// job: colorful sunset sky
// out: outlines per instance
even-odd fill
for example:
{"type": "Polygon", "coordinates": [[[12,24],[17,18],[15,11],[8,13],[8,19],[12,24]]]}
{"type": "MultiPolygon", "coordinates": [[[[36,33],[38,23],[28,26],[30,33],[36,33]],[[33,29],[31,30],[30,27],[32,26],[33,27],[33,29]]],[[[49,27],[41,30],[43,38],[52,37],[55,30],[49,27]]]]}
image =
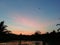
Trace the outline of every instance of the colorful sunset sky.
{"type": "Polygon", "coordinates": [[[60,0],[0,0],[0,21],[4,20],[5,21],[5,25],[9,26],[6,28],[11,31],[12,31],[12,33],[18,34],[22,33],[23,34],[32,34],[36,31],[40,31],[41,33],[50,32],[54,30],[55,28],[55,30],[60,26],[57,26],[55,25],[60,23],[60,0]]]}

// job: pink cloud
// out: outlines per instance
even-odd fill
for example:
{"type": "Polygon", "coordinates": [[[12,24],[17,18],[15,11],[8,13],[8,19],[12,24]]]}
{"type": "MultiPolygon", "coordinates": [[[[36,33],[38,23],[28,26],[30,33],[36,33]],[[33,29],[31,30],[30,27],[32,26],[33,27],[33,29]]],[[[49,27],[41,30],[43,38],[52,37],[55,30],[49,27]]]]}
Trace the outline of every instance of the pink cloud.
{"type": "Polygon", "coordinates": [[[30,30],[31,31],[27,30],[21,29],[16,26],[10,25],[9,26],[7,29],[9,29],[12,33],[20,35],[18,34],[25,34],[28,35],[26,34],[30,35],[34,33],[34,32],[30,30]]]}
{"type": "MultiPolygon", "coordinates": [[[[21,14],[14,12],[10,14],[9,13],[11,20],[12,18],[12,21],[18,24],[19,24],[26,26],[33,27],[37,28],[35,27],[41,28],[46,27],[48,25],[50,25],[48,24],[52,22],[39,22],[34,19],[33,20],[25,16],[24,16],[21,14]]],[[[24,13],[24,15],[25,15],[25,14],[24,13]]]]}
{"type": "MultiPolygon", "coordinates": [[[[38,23],[37,21],[29,19],[29,18],[17,16],[13,18],[13,22],[18,23],[16,24],[21,24],[28,27],[27,28],[29,27],[36,28],[38,29],[36,30],[40,30],[42,33],[46,32],[45,29],[46,31],[46,26],[50,24],[45,22],[38,23]]],[[[35,30],[35,29],[34,28],[34,30],[35,30]]]]}
{"type": "MultiPolygon", "coordinates": [[[[45,31],[46,33],[46,27],[54,22],[49,21],[51,22],[46,21],[48,22],[39,22],[35,20],[31,20],[31,19],[24,16],[18,16],[23,14],[12,14],[10,17],[15,24],[19,24],[20,26],[20,24],[24,26],[27,26],[28,29],[28,27],[32,28],[30,27],[35,28],[37,28],[37,31],[39,28],[40,31],[44,33],[45,31]]],[[[18,28],[15,30],[20,30],[18,28]]],[[[23,29],[22,28],[22,30],[23,30],[23,29]]],[[[27,30],[27,29],[26,28],[26,30],[27,30]]],[[[30,30],[30,29],[29,28],[29,30],[30,30]]],[[[34,30],[35,30],[35,29],[34,28],[34,30]]]]}
{"type": "Polygon", "coordinates": [[[37,23],[35,20],[32,20],[28,18],[19,16],[18,16],[14,16],[13,18],[12,16],[13,22],[24,25],[24,26],[35,27],[39,27],[38,21],[37,23]]]}

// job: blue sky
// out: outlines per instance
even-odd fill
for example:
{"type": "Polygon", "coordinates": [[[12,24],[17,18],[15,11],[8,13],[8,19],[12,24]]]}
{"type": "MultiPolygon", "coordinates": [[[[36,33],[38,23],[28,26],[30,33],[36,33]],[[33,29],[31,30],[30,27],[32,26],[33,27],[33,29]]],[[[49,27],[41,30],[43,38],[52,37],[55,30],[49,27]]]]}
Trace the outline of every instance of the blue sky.
{"type": "Polygon", "coordinates": [[[29,34],[32,33],[36,31],[37,30],[41,31],[42,33],[46,32],[50,32],[54,29],[59,28],[55,26],[57,23],[60,23],[60,19],[59,21],[60,15],[60,0],[0,0],[0,20],[4,20],[7,25],[8,25],[8,29],[12,31],[14,33],[19,33],[17,32],[22,33],[24,32],[24,34],[28,34],[27,32],[29,32],[29,34]]]}

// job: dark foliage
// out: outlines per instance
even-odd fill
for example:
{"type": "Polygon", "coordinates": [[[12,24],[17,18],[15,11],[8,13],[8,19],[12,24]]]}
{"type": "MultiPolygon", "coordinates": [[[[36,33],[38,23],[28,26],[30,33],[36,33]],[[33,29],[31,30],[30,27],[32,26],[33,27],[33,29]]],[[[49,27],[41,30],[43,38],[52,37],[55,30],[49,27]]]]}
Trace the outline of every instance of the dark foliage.
{"type": "MultiPolygon", "coordinates": [[[[35,32],[35,34],[29,35],[21,35],[23,34],[18,35],[11,33],[12,32],[6,29],[7,25],[4,25],[4,21],[3,21],[1,22],[0,23],[0,42],[6,42],[15,40],[18,41],[16,40],[23,41],[21,40],[28,41],[43,41],[43,45],[45,45],[45,41],[46,43],[47,41],[48,45],[60,45],[60,31],[59,33],[60,28],[57,29],[57,33],[54,29],[52,32],[48,33],[48,32],[44,34],[40,34],[42,33],[38,31],[35,32]]],[[[37,43],[36,42],[36,44],[37,44],[37,43]]]]}

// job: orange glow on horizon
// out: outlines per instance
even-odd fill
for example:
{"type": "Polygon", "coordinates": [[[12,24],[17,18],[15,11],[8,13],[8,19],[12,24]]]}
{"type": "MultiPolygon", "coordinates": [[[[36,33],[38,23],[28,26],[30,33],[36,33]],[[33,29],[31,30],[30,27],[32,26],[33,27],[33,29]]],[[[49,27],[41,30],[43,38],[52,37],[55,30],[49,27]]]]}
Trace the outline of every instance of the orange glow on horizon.
{"type": "Polygon", "coordinates": [[[27,30],[21,29],[15,26],[11,26],[11,25],[7,28],[10,29],[12,33],[20,35],[18,34],[21,34],[30,35],[35,33],[36,31],[40,31],[41,33],[42,34],[46,32],[42,27],[42,29],[33,31],[35,29],[31,29],[27,30]]]}
{"type": "Polygon", "coordinates": [[[12,32],[13,33],[18,34],[22,33],[23,34],[30,34],[28,35],[33,34],[34,34],[36,30],[37,31],[40,31],[42,34],[45,33],[47,28],[46,27],[50,25],[52,22],[41,22],[34,20],[30,20],[32,19],[28,18],[21,16],[22,17],[18,16],[17,15],[19,14],[14,15],[14,13],[12,17],[11,15],[12,23],[15,23],[12,25],[7,26],[9,27],[8,30],[9,28],[12,32]]]}
{"type": "Polygon", "coordinates": [[[29,31],[25,32],[26,31],[19,31],[16,30],[12,31],[12,33],[20,35],[18,34],[30,35],[35,33],[29,31]]]}

